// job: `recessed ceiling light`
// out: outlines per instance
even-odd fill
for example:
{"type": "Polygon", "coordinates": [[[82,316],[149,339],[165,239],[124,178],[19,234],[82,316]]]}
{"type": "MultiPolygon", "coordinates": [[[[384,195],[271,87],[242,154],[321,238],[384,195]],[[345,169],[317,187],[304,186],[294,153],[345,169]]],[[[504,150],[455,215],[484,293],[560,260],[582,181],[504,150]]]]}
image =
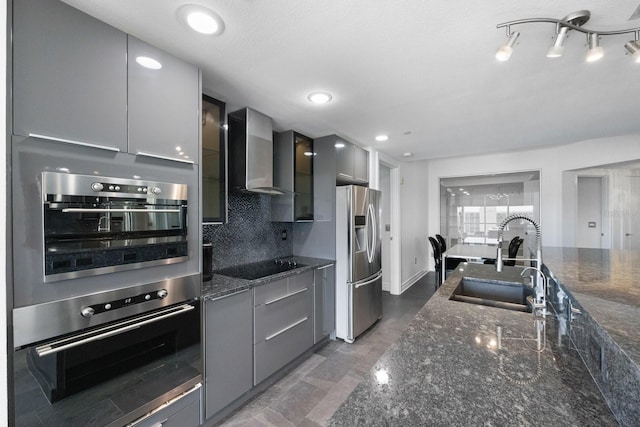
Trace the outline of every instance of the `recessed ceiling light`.
{"type": "Polygon", "coordinates": [[[193,30],[202,34],[209,35],[218,35],[224,32],[225,27],[224,22],[218,14],[208,8],[198,5],[183,5],[178,10],[178,17],[193,30]]]}
{"type": "Polygon", "coordinates": [[[414,154],[410,152],[406,152],[402,154],[402,156],[407,157],[412,157],[413,155],[414,154]]]}
{"type": "Polygon", "coordinates": [[[162,67],[161,63],[154,59],[149,57],[143,56],[139,56],[137,57],[136,58],[136,62],[143,67],[154,70],[161,69],[162,67]]]}
{"type": "Polygon", "coordinates": [[[310,94],[309,94],[307,98],[311,102],[315,104],[324,104],[330,102],[332,99],[332,95],[326,92],[315,92],[310,94]]]}
{"type": "Polygon", "coordinates": [[[337,143],[336,142],[334,146],[337,148],[344,148],[345,146],[345,144],[340,142],[337,143]]]}
{"type": "Polygon", "coordinates": [[[389,139],[388,135],[386,135],[382,134],[375,137],[375,140],[380,142],[387,141],[389,139]]]}

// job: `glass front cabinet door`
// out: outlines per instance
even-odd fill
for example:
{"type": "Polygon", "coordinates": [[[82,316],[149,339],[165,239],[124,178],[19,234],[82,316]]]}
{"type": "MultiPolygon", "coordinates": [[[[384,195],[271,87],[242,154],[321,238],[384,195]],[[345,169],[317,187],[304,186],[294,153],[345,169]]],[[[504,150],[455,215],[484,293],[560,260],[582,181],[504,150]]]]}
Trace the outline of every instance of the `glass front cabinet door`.
{"type": "Polygon", "coordinates": [[[226,133],[224,124],[225,110],[225,103],[203,94],[202,105],[202,206],[204,223],[226,223],[226,133]]]}

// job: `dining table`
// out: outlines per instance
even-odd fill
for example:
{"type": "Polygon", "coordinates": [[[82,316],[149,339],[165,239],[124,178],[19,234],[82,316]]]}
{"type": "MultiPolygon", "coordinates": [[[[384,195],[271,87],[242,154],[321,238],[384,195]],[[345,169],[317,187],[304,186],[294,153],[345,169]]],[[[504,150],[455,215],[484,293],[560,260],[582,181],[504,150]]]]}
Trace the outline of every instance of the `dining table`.
{"type": "Polygon", "coordinates": [[[481,244],[456,244],[442,253],[441,257],[441,283],[445,282],[446,268],[446,258],[464,258],[469,262],[482,263],[486,260],[495,260],[497,257],[497,245],[481,244]]]}

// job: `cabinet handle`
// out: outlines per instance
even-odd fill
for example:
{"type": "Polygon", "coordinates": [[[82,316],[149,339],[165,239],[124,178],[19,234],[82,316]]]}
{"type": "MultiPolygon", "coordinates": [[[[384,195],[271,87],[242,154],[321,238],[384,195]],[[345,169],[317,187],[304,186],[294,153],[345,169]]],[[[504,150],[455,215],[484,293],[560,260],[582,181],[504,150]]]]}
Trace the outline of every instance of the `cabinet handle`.
{"type": "Polygon", "coordinates": [[[308,290],[308,287],[306,287],[295,292],[285,295],[269,301],[265,302],[265,306],[268,305],[272,304],[285,299],[293,296],[306,291],[308,290]]]}
{"type": "Polygon", "coordinates": [[[154,154],[139,151],[135,154],[137,155],[147,157],[160,159],[173,161],[190,164],[194,164],[195,162],[191,160],[182,159],[173,157],[154,154]]]}
{"type": "Polygon", "coordinates": [[[294,323],[275,333],[265,338],[265,341],[268,341],[284,333],[298,325],[303,323],[308,320],[308,316],[294,323]]]}
{"type": "Polygon", "coordinates": [[[208,300],[206,301],[208,302],[212,302],[227,298],[233,296],[237,295],[250,291],[250,288],[248,288],[240,291],[225,295],[208,300]]]}
{"type": "Polygon", "coordinates": [[[338,175],[349,178],[354,178],[352,177],[354,176],[350,175],[343,173],[339,172],[338,175]]]}
{"type": "MultiPolygon", "coordinates": [[[[181,399],[185,397],[191,393],[198,390],[202,387],[202,383],[197,383],[194,387],[190,389],[170,400],[164,403],[155,409],[149,412],[141,417],[126,425],[126,427],[133,427],[138,425],[146,421],[154,415],[165,408],[181,399]]],[[[168,418],[159,423],[161,427],[168,419],[168,418]]],[[[157,423],[150,425],[153,427],[157,425],[157,423]]]]}
{"type": "Polygon", "coordinates": [[[35,351],[39,357],[60,352],[67,349],[77,347],[83,344],[96,341],[132,330],[136,329],[142,326],[167,318],[182,314],[195,308],[194,306],[187,304],[183,304],[182,306],[174,307],[137,319],[126,321],[109,326],[104,327],[97,330],[69,338],[65,338],[46,344],[36,347],[35,351]]]}
{"type": "Polygon", "coordinates": [[[101,145],[72,140],[54,137],[51,136],[32,133],[29,133],[28,137],[33,137],[43,139],[75,145],[87,147],[100,149],[115,152],[120,152],[120,149],[115,147],[101,145]]]}

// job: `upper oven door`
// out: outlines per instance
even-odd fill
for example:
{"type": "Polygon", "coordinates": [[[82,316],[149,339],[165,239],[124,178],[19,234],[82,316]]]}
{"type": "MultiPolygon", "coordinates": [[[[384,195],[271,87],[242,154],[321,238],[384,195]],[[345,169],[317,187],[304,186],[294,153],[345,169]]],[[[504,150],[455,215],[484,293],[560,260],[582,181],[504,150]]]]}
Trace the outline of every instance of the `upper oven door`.
{"type": "Polygon", "coordinates": [[[12,171],[14,308],[180,277],[199,274],[200,255],[198,217],[199,165],[152,158],[140,158],[134,155],[31,138],[12,136],[12,171]],[[189,189],[182,192],[162,188],[157,194],[141,191],[139,195],[123,194],[123,184],[156,183],[173,183],[179,188],[189,189]],[[86,176],[89,187],[77,180],[65,183],[60,177],[86,176]],[[140,246],[161,249],[157,254],[136,250],[140,246]],[[100,192],[90,189],[92,183],[107,184],[100,192]],[[105,177],[113,177],[114,190],[110,191],[105,177]],[[83,257],[78,254],[83,251],[94,253],[96,257],[83,257]],[[58,271],[46,273],[45,268],[48,261],[51,269],[55,265],[58,271]],[[115,266],[129,264],[129,269],[113,268],[113,261],[115,257],[115,266]],[[62,185],[61,191],[51,191],[51,185],[62,185]],[[86,274],[65,274],[84,270],[86,274]],[[114,187],[119,184],[120,193],[114,187]]]}
{"type": "Polygon", "coordinates": [[[188,244],[187,237],[187,204],[188,186],[183,184],[149,182],[110,177],[77,175],[54,172],[43,172],[43,183],[44,280],[48,282],[170,263],[186,261],[188,244]]]}

